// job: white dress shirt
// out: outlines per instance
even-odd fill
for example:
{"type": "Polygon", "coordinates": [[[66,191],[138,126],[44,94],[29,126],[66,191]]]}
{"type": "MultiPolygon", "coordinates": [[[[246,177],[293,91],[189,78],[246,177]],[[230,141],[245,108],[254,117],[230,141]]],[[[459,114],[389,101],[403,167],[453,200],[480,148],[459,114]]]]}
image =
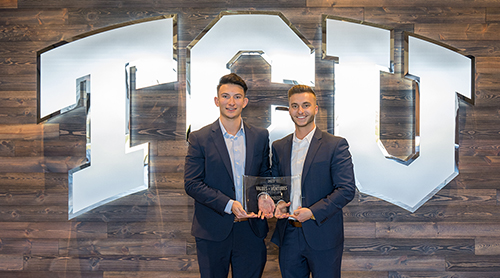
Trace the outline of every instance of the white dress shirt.
{"type": "Polygon", "coordinates": [[[312,131],[307,134],[303,139],[298,139],[294,131],[293,136],[292,149],[291,160],[291,164],[292,186],[290,199],[291,203],[290,208],[291,215],[298,207],[302,206],[301,185],[302,173],[307,153],[313,136],[316,129],[316,126],[312,131]]]}

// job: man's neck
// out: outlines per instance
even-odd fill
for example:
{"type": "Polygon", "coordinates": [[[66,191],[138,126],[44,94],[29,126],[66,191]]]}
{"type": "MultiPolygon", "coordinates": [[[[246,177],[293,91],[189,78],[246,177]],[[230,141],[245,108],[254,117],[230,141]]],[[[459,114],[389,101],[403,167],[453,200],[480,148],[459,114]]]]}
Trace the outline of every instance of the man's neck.
{"type": "Polygon", "coordinates": [[[296,126],[295,133],[296,137],[301,140],[305,138],[315,127],[315,123],[311,123],[310,125],[307,125],[303,127],[300,127],[296,126]]]}
{"type": "Polygon", "coordinates": [[[220,121],[228,133],[234,136],[236,135],[239,130],[241,126],[241,120],[242,122],[241,116],[237,118],[233,119],[229,119],[221,116],[219,119],[220,119],[220,121]]]}

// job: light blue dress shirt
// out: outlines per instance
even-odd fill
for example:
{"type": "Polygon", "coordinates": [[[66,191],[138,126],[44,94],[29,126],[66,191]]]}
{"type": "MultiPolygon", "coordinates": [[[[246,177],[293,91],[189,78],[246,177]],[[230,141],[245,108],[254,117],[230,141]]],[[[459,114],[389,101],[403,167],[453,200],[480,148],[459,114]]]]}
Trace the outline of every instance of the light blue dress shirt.
{"type": "MultiPolygon", "coordinates": [[[[219,123],[230,158],[231,163],[236,196],[236,200],[242,204],[243,204],[243,176],[245,173],[246,147],[246,141],[244,129],[243,120],[241,122],[241,126],[238,132],[234,136],[228,133],[219,119],[219,123]]],[[[230,200],[227,204],[225,208],[226,213],[230,214],[233,212],[231,210],[234,200],[230,200]]]]}

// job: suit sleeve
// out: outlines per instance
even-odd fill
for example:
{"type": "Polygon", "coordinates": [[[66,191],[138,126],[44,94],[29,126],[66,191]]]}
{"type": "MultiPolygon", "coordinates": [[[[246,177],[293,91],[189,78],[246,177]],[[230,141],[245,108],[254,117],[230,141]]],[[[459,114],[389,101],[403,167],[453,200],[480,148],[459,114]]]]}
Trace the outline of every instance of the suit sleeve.
{"type": "Polygon", "coordinates": [[[350,202],[355,197],[355,181],[352,161],[347,142],[343,137],[341,139],[337,146],[334,150],[330,164],[330,175],[333,182],[334,191],[311,206],[310,208],[315,218],[318,225],[320,225],[335,214],[341,212],[342,208],[350,202]]]}
{"type": "Polygon", "coordinates": [[[225,214],[224,210],[230,198],[219,190],[209,186],[205,182],[206,173],[205,172],[205,155],[204,150],[199,141],[196,133],[191,133],[188,142],[189,142],[187,154],[185,160],[185,164],[184,185],[186,193],[200,203],[212,209],[221,215],[225,214]]]}

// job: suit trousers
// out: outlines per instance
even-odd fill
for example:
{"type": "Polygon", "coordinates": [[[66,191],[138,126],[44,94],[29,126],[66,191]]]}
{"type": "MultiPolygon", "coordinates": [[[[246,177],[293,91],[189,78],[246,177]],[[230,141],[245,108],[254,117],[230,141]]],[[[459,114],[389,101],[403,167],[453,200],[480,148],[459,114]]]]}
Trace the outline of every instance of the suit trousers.
{"type": "Polygon", "coordinates": [[[293,226],[288,222],[282,244],[279,248],[279,262],[282,278],[309,278],[311,272],[313,278],[341,278],[341,264],[343,248],[343,243],[334,248],[325,250],[314,250],[306,242],[302,228],[293,226]]]}
{"type": "Polygon", "coordinates": [[[237,278],[261,278],[267,258],[267,251],[263,238],[257,237],[251,228],[248,221],[234,223],[233,228],[228,237],[221,241],[213,241],[197,238],[196,239],[197,256],[200,270],[201,278],[220,278],[227,277],[229,272],[229,267],[231,264],[232,277],[237,278]]]}

